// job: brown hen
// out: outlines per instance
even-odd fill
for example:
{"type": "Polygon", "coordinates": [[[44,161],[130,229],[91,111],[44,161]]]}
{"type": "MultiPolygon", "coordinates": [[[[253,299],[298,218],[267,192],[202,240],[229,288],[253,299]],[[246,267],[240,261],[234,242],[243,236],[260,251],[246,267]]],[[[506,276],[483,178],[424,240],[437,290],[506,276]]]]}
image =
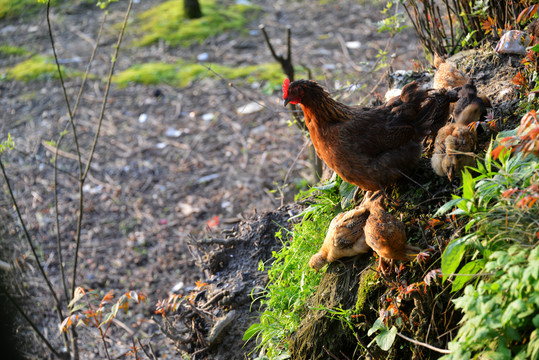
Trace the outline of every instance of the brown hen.
{"type": "Polygon", "coordinates": [[[420,252],[419,248],[408,244],[404,227],[404,224],[393,215],[387,212],[384,203],[384,198],[381,191],[366,194],[366,200],[362,205],[370,211],[364,229],[366,242],[379,256],[379,268],[385,276],[388,272],[385,263],[385,259],[389,259],[391,263],[395,260],[411,260],[420,252]]]}
{"type": "Polygon", "coordinates": [[[443,58],[436,54],[435,53],[434,60],[434,66],[436,69],[433,80],[433,86],[435,89],[450,88],[450,89],[464,85],[468,81],[468,77],[465,73],[458,69],[456,67],[453,63],[447,61],[443,58]]]}
{"type": "Polygon", "coordinates": [[[431,164],[435,172],[440,176],[447,176],[451,181],[461,174],[462,170],[467,166],[475,166],[475,161],[474,157],[477,144],[476,132],[467,125],[480,120],[483,108],[477,103],[472,103],[466,107],[461,111],[456,119],[456,123],[451,123],[440,129],[435,141],[434,153],[431,160],[431,164]]]}
{"type": "Polygon", "coordinates": [[[330,223],[324,242],[319,252],[311,257],[309,263],[310,267],[316,270],[320,270],[324,265],[344,257],[349,257],[369,252],[370,248],[365,242],[365,235],[363,229],[367,220],[369,213],[366,208],[360,206],[358,208],[338,214],[330,223]]]}
{"type": "Polygon", "coordinates": [[[346,105],[333,99],[329,95],[318,83],[308,80],[299,80],[291,83],[286,78],[283,87],[285,105],[289,103],[301,105],[313,145],[319,157],[344,180],[364,190],[375,191],[392,184],[419,162],[422,150],[421,141],[427,135],[436,131],[446,123],[449,116],[449,103],[457,100],[457,92],[444,89],[433,91],[420,89],[418,84],[414,82],[405,86],[400,96],[392,99],[383,105],[371,108],[346,105]]]}

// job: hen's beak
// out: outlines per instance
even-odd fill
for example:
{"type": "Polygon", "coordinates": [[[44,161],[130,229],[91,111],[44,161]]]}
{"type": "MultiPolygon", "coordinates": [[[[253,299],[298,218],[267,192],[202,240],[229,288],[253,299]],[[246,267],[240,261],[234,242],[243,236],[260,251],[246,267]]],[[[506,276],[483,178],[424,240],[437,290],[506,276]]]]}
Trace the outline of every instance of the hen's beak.
{"type": "Polygon", "coordinates": [[[286,107],[286,106],[289,102],[289,100],[290,99],[286,98],[284,100],[284,105],[282,106],[286,107]]]}

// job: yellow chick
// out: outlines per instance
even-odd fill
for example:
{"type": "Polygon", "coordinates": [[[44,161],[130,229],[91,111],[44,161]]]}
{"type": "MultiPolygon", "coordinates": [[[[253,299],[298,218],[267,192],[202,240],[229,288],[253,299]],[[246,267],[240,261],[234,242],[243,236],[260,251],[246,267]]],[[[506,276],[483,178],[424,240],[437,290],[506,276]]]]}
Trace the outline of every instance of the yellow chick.
{"type": "Polygon", "coordinates": [[[365,242],[365,235],[363,229],[369,215],[368,211],[362,206],[360,206],[352,210],[338,214],[331,222],[323,244],[318,253],[312,256],[309,262],[309,266],[315,270],[319,270],[325,265],[344,257],[350,257],[369,252],[370,249],[365,242]]]}

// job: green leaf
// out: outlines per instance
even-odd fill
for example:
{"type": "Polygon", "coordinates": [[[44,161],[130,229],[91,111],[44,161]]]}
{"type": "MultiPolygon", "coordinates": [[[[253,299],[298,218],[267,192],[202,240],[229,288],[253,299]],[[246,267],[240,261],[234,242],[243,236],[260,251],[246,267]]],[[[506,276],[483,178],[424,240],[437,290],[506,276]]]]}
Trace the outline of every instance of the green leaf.
{"type": "Polygon", "coordinates": [[[339,193],[341,197],[341,208],[344,209],[348,208],[352,202],[355,193],[357,188],[357,186],[343,181],[340,186],[339,189],[339,193]]]}
{"type": "Polygon", "coordinates": [[[106,324],[110,322],[115,318],[115,314],[114,314],[111,312],[107,314],[105,318],[99,325],[99,327],[101,327],[106,324]]]}
{"type": "Polygon", "coordinates": [[[454,207],[458,205],[461,201],[463,201],[465,200],[461,198],[457,198],[448,202],[440,207],[433,217],[437,217],[444,214],[450,210],[454,207]]]}
{"type": "Polygon", "coordinates": [[[522,299],[516,299],[509,304],[505,310],[501,319],[502,323],[502,325],[505,325],[516,318],[518,314],[526,310],[526,305],[522,299]]]}
{"type": "Polygon", "coordinates": [[[259,323],[254,323],[246,330],[243,336],[243,341],[247,341],[254,337],[254,336],[260,332],[264,329],[264,325],[259,323]]]}
{"type": "Polygon", "coordinates": [[[445,282],[448,276],[452,275],[458,267],[464,255],[468,240],[474,236],[474,234],[469,234],[459,238],[458,238],[450,242],[444,251],[442,255],[442,270],[443,278],[442,282],[445,282]]]}
{"type": "Polygon", "coordinates": [[[375,337],[376,342],[380,348],[381,349],[385,351],[389,350],[393,344],[397,333],[397,329],[394,325],[388,330],[384,330],[379,334],[375,337]]]}
{"type": "Polygon", "coordinates": [[[15,146],[15,145],[10,133],[8,133],[8,139],[1,142],[0,143],[0,156],[4,151],[13,149],[15,146]]]}
{"type": "Polygon", "coordinates": [[[475,180],[471,174],[466,168],[462,173],[462,177],[463,185],[462,184],[463,192],[463,198],[468,199],[472,199],[474,194],[475,180]]]}
{"type": "Polygon", "coordinates": [[[459,290],[469,281],[475,277],[471,275],[477,274],[484,266],[484,260],[475,260],[467,263],[461,268],[459,272],[458,271],[459,276],[456,276],[453,282],[452,288],[452,292],[455,292],[459,290]],[[465,274],[469,274],[470,276],[465,276],[465,274]]]}
{"type": "Polygon", "coordinates": [[[537,315],[532,319],[532,323],[533,323],[535,327],[539,329],[539,314],[537,315]]]}
{"type": "Polygon", "coordinates": [[[374,333],[380,329],[384,327],[382,320],[379,318],[378,318],[373,325],[368,331],[367,335],[370,336],[374,333]]]}
{"type": "Polygon", "coordinates": [[[333,189],[337,184],[337,181],[332,181],[328,183],[323,185],[318,186],[314,186],[313,188],[318,190],[325,191],[333,189]]]}
{"type": "Polygon", "coordinates": [[[530,359],[535,359],[533,360],[539,359],[539,335],[537,330],[535,330],[531,333],[530,337],[530,341],[527,348],[526,354],[529,360],[530,359]]]}

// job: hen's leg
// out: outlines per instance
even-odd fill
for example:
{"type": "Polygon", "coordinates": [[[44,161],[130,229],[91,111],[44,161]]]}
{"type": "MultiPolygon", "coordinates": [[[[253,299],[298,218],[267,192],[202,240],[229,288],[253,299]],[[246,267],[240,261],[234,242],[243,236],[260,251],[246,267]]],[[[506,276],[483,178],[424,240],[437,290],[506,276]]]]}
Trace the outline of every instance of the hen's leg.
{"type": "Polygon", "coordinates": [[[383,276],[387,276],[389,272],[387,270],[387,265],[383,257],[380,256],[379,258],[379,262],[378,271],[382,273],[383,276]]]}
{"type": "Polygon", "coordinates": [[[364,196],[360,203],[358,203],[359,201],[359,196],[361,191],[360,187],[357,186],[353,196],[352,198],[352,202],[358,206],[363,204],[363,202],[364,202],[368,192],[366,192],[365,191],[364,196]]]}

